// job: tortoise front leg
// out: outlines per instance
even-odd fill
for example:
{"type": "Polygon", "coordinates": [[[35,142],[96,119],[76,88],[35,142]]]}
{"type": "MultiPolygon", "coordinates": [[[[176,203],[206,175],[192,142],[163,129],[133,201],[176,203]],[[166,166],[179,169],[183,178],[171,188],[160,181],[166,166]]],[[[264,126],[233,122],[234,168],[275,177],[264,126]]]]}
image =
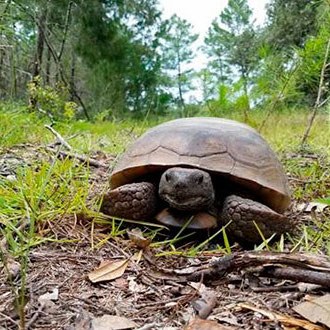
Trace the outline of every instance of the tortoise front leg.
{"type": "Polygon", "coordinates": [[[127,184],[114,189],[105,194],[103,200],[101,207],[101,212],[110,215],[122,218],[137,220],[146,220],[151,218],[156,213],[157,205],[157,192],[155,187],[152,183],[146,182],[141,182],[137,183],[127,184]]]}
{"type": "Polygon", "coordinates": [[[262,242],[262,237],[259,232],[259,230],[266,239],[270,237],[274,234],[278,234],[279,235],[290,230],[291,225],[287,217],[274,211],[270,208],[263,204],[249,199],[234,195],[230,195],[225,199],[222,212],[221,217],[225,224],[230,223],[226,229],[229,235],[235,239],[240,243],[247,244],[251,244],[262,242]]]}

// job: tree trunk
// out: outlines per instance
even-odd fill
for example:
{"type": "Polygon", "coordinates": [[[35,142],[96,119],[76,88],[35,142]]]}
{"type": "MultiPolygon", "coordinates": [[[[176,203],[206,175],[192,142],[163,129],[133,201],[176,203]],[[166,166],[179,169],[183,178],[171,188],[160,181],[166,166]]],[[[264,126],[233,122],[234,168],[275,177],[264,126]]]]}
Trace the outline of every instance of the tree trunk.
{"type": "Polygon", "coordinates": [[[179,101],[179,105],[181,109],[182,115],[183,118],[185,115],[185,105],[183,95],[182,89],[181,76],[181,68],[180,63],[181,60],[179,54],[178,57],[178,83],[179,101]]]}
{"type": "MultiPolygon", "coordinates": [[[[37,19],[37,42],[33,69],[32,80],[31,84],[33,89],[37,89],[40,83],[40,75],[42,63],[45,41],[45,34],[47,14],[47,6],[46,8],[42,8],[39,16],[37,19]]],[[[37,108],[37,102],[38,102],[36,93],[31,93],[29,100],[29,107],[31,111],[35,111],[37,108]]]]}
{"type": "Polygon", "coordinates": [[[242,70],[243,87],[244,93],[246,100],[246,104],[243,108],[244,122],[247,123],[248,121],[248,115],[250,111],[250,105],[248,91],[248,78],[245,70],[242,70]]]}
{"type": "Polygon", "coordinates": [[[49,48],[47,48],[46,66],[46,70],[45,75],[46,75],[45,80],[46,85],[50,85],[51,66],[51,53],[49,48]]]}
{"type": "Polygon", "coordinates": [[[74,92],[73,92],[75,89],[75,72],[76,60],[74,52],[72,52],[71,57],[71,64],[70,81],[70,100],[73,101],[74,99],[74,92]]]}

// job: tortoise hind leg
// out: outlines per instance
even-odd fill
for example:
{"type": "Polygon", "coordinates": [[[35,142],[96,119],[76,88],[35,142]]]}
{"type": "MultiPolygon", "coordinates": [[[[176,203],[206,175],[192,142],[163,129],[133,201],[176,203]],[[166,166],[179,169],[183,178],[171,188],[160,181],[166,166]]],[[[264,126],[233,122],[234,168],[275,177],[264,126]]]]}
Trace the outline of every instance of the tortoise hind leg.
{"type": "Polygon", "coordinates": [[[155,186],[151,183],[147,182],[140,182],[138,183],[127,184],[111,190],[104,195],[101,207],[101,212],[110,215],[122,218],[137,220],[146,220],[151,218],[155,214],[157,206],[157,194],[155,186]]]}
{"type": "Polygon", "coordinates": [[[266,239],[275,234],[279,235],[290,230],[290,223],[287,217],[274,211],[267,206],[253,200],[234,195],[230,195],[225,199],[221,216],[221,218],[225,224],[230,223],[227,228],[229,235],[235,239],[240,243],[247,244],[252,244],[262,242],[262,237],[259,232],[259,230],[266,239]]]}

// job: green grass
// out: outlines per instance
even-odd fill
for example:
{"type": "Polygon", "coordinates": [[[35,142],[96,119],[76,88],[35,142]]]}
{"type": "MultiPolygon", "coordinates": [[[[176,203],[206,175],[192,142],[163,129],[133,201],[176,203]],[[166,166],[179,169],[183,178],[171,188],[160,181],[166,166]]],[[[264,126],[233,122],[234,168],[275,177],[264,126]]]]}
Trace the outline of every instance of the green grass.
{"type": "MultiPolygon", "coordinates": [[[[25,108],[15,105],[5,106],[0,104],[0,171],[2,156],[9,153],[23,158],[27,164],[17,166],[16,180],[9,180],[0,176],[0,236],[5,245],[0,244],[0,256],[8,272],[7,261],[8,253],[17,259],[21,266],[20,272],[21,278],[20,285],[12,285],[22,325],[24,325],[24,315],[26,280],[29,264],[29,254],[32,249],[41,244],[63,244],[69,242],[79,243],[81,234],[76,226],[70,226],[70,221],[75,223],[79,220],[83,228],[89,231],[91,249],[97,249],[115,237],[125,237],[125,229],[128,224],[122,220],[101,217],[98,212],[100,201],[100,194],[107,186],[107,182],[92,180],[93,171],[84,164],[69,159],[61,160],[42,147],[55,142],[55,136],[43,126],[50,120],[27,112],[25,108]]],[[[300,143],[308,121],[308,113],[304,112],[273,114],[267,122],[262,133],[279,155],[290,178],[293,196],[296,203],[318,200],[329,200],[330,194],[330,133],[329,115],[323,113],[318,116],[315,122],[307,145],[301,150],[300,143]]],[[[130,142],[148,128],[166,119],[159,118],[140,122],[129,120],[114,123],[106,122],[91,123],[82,121],[62,123],[57,123],[53,126],[73,148],[75,152],[88,155],[99,150],[115,156],[123,152],[130,142]]],[[[143,229],[143,234],[152,240],[151,246],[158,256],[182,255],[192,257],[202,254],[229,254],[236,248],[228,240],[225,229],[220,229],[213,237],[198,242],[183,228],[173,237],[168,238],[168,232],[159,225],[149,226],[141,222],[129,222],[143,229]],[[224,241],[221,246],[218,236],[224,241]]],[[[255,248],[256,250],[287,251],[305,251],[330,255],[330,218],[325,214],[314,213],[309,222],[304,224],[300,231],[300,235],[284,235],[276,244],[269,244],[267,240],[255,248]]],[[[257,112],[250,115],[251,126],[258,127],[263,120],[263,113],[257,112]]],[[[232,118],[239,119],[234,113],[232,118]]]]}
{"type": "MultiPolygon", "coordinates": [[[[140,122],[131,119],[114,122],[95,122],[95,123],[80,121],[69,123],[58,123],[54,125],[55,129],[65,136],[75,149],[81,150],[86,152],[97,149],[101,149],[107,152],[116,153],[122,152],[127,145],[144,131],[149,128],[161,122],[171,118],[152,118],[149,120],[144,120],[140,122]]],[[[0,143],[0,147],[9,147],[16,144],[23,143],[49,143],[54,141],[54,137],[49,131],[44,128],[44,124],[49,124],[49,120],[27,112],[25,107],[12,105],[8,106],[0,105],[0,122],[1,128],[0,143]]],[[[261,133],[277,152],[282,152],[297,151],[300,145],[301,139],[308,123],[308,118],[310,114],[305,109],[300,112],[283,112],[271,115],[267,121],[261,133]]],[[[330,114],[323,112],[317,116],[308,141],[308,146],[312,152],[317,152],[330,155],[330,114]]],[[[251,126],[258,128],[263,120],[265,115],[259,111],[250,114],[250,122],[251,126]]],[[[241,121],[241,115],[233,114],[227,117],[241,121]]]]}
{"type": "MultiPolygon", "coordinates": [[[[71,160],[61,161],[41,150],[45,154],[29,166],[21,168],[17,176],[17,180],[13,182],[0,178],[0,198],[2,233],[6,238],[11,252],[18,257],[36,245],[59,237],[53,237],[50,228],[55,223],[66,217],[72,217],[76,214],[84,213],[91,217],[98,210],[99,200],[97,195],[88,201],[93,186],[89,179],[90,173],[89,168],[71,160]],[[21,230],[16,230],[24,221],[29,224],[21,230]]],[[[288,173],[293,179],[293,197],[298,202],[329,198],[330,194],[329,189],[330,176],[329,172],[330,140],[329,128],[330,122],[327,114],[320,114],[315,121],[308,143],[308,152],[299,150],[300,142],[308,121],[308,113],[303,112],[273,114],[267,122],[263,130],[263,135],[279,154],[288,173]],[[307,157],[312,153],[313,158],[307,157]]],[[[107,122],[90,123],[81,121],[55,124],[54,128],[69,142],[76,152],[86,154],[99,150],[115,155],[124,151],[128,144],[149,127],[162,121],[162,118],[139,122],[130,120],[113,123],[107,122]]],[[[37,146],[46,145],[55,141],[54,135],[43,126],[49,124],[49,120],[27,112],[25,107],[1,105],[0,110],[1,133],[0,138],[0,155],[6,153],[16,145],[27,143],[37,146]]],[[[298,245],[300,249],[316,249],[323,244],[329,253],[330,248],[327,239],[330,235],[330,228],[319,219],[315,219],[312,225],[304,230],[304,237],[292,239],[292,246],[298,245]]],[[[164,236],[164,245],[161,237],[156,246],[161,246],[170,253],[181,253],[180,240],[187,234],[183,231],[170,242],[164,236]]],[[[123,233],[120,220],[109,224],[109,238],[123,233]]],[[[263,113],[258,112],[251,114],[250,121],[257,128],[263,120],[263,113]]],[[[206,248],[207,244],[200,243],[195,247],[189,247],[187,254],[194,255],[206,248]]],[[[158,230],[151,227],[145,233],[152,237],[159,236],[158,230]]],[[[232,249],[225,238],[225,248],[218,247],[228,253],[232,249]]],[[[268,247],[267,241],[263,247],[268,247]]],[[[282,248],[277,244],[276,249],[282,248]]],[[[96,223],[101,221],[96,218],[96,223]]]]}

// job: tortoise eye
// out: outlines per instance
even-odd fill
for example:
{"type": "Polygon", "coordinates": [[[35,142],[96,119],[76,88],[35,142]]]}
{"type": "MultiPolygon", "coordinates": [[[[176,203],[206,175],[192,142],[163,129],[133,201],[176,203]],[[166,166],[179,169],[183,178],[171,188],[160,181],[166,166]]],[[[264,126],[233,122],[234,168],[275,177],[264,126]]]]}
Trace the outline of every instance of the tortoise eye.
{"type": "Polygon", "coordinates": [[[167,173],[165,173],[165,180],[168,182],[170,182],[170,175],[167,173]]]}

